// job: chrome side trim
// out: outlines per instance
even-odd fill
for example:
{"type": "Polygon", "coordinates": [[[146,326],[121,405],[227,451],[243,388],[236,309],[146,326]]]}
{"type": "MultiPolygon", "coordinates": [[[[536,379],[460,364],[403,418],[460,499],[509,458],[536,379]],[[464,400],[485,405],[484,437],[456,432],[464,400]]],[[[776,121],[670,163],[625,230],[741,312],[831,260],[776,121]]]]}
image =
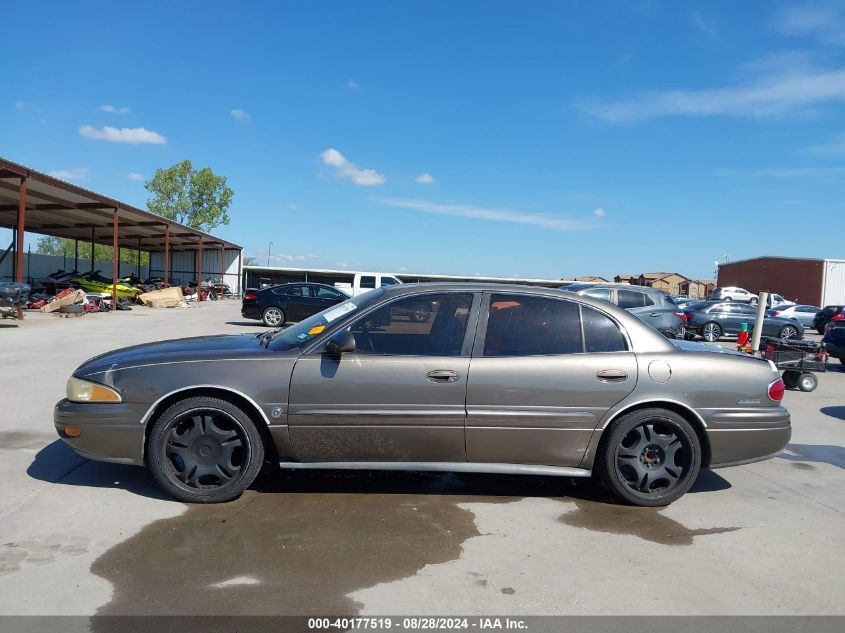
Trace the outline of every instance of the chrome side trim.
{"type": "Polygon", "coordinates": [[[661,403],[670,403],[679,406],[692,413],[701,424],[703,428],[707,428],[707,424],[699,413],[688,405],[682,402],[675,400],[661,397],[657,399],[650,398],[626,404],[624,408],[614,413],[598,430],[603,430],[618,417],[635,407],[644,404],[652,404],[656,407],[659,407],[661,403]]]}
{"type": "Polygon", "coordinates": [[[538,475],[572,477],[588,477],[592,474],[590,470],[572,467],[520,464],[453,462],[287,462],[283,461],[279,463],[281,468],[296,469],[312,469],[317,470],[328,469],[369,470],[422,471],[441,472],[461,472],[474,473],[538,475]]]}
{"type": "Polygon", "coordinates": [[[174,390],[158,398],[149,408],[140,421],[140,425],[145,425],[149,420],[153,412],[161,402],[173,395],[187,390],[210,388],[225,391],[235,394],[247,400],[260,415],[267,425],[270,426],[270,422],[265,413],[257,403],[248,395],[238,390],[226,386],[210,384],[199,384],[184,387],[174,390]]]}

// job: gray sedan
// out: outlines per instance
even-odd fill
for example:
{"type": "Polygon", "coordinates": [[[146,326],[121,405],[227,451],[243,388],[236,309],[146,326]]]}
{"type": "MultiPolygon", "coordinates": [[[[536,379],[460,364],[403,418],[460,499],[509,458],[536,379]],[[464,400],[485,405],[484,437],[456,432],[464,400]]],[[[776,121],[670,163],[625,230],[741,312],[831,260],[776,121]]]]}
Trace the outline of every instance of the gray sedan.
{"type": "MultiPolygon", "coordinates": [[[[687,330],[689,335],[699,335],[711,343],[726,335],[737,336],[742,329],[742,324],[746,322],[750,331],[753,330],[756,321],[757,307],[743,303],[733,301],[729,302],[698,302],[685,307],[684,312],[687,316],[687,330]]],[[[803,337],[804,327],[796,320],[777,316],[771,317],[765,316],[763,320],[762,336],[788,339],[792,338],[799,339],[803,337]]]]}
{"type": "Polygon", "coordinates": [[[781,450],[791,436],[789,412],[781,406],[784,386],[772,363],[703,344],[670,341],[629,313],[605,301],[552,289],[480,284],[418,284],[379,289],[351,299],[285,329],[254,335],[213,336],[153,343],[119,350],[85,361],[68,381],[67,397],[56,404],[54,420],[59,436],[85,458],[147,466],[165,491],[183,501],[206,503],[236,499],[253,481],[266,462],[288,468],[396,469],[598,477],[625,502],[649,507],[669,504],[687,491],[701,470],[765,459],[781,450]],[[426,320],[407,318],[422,302],[431,309],[426,320]]]}

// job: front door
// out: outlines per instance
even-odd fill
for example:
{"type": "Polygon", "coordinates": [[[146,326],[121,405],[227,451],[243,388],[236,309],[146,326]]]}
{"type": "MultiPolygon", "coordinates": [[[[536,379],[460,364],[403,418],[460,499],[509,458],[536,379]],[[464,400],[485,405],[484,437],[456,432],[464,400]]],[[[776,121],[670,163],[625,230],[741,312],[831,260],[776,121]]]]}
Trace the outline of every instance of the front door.
{"type": "Polygon", "coordinates": [[[473,353],[467,391],[467,417],[466,440],[468,461],[552,465],[578,467],[593,432],[603,415],[632,391],[637,381],[637,363],[617,323],[604,313],[573,301],[514,293],[485,293],[480,326],[473,353]]]}
{"type": "Polygon", "coordinates": [[[349,326],[356,339],[356,351],[336,357],[317,350],[300,358],[295,365],[291,381],[288,422],[294,452],[301,461],[420,461],[463,462],[466,458],[464,434],[466,389],[472,340],[475,331],[473,303],[480,303],[480,295],[464,292],[435,292],[401,297],[358,318],[349,326]]]}

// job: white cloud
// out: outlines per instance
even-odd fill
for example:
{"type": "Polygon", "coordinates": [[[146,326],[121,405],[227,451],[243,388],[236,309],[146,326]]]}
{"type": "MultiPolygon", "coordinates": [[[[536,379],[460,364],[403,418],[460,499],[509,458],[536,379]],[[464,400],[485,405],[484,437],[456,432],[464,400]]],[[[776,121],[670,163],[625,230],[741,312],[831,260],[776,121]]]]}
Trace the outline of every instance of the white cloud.
{"type": "Polygon", "coordinates": [[[783,8],[778,17],[778,26],[781,32],[790,36],[815,38],[826,44],[836,46],[845,46],[845,19],[840,9],[830,6],[802,4],[793,4],[783,8]]]}
{"type": "Polygon", "coordinates": [[[103,104],[105,105],[101,105],[99,109],[104,112],[115,114],[126,114],[131,111],[129,107],[117,107],[107,104],[103,104]]]}
{"type": "Polygon", "coordinates": [[[142,174],[135,172],[128,172],[127,177],[131,180],[136,181],[140,181],[144,180],[144,176],[142,174]]]}
{"type": "Polygon", "coordinates": [[[360,85],[354,80],[349,80],[346,84],[348,88],[353,89],[357,89],[360,85]]]}
{"type": "MultiPolygon", "coordinates": [[[[277,262],[292,263],[319,260],[321,256],[312,254],[300,254],[296,255],[284,254],[274,254],[270,256],[270,262],[277,262]]],[[[266,253],[255,256],[259,259],[263,257],[266,258],[266,253]]]]}
{"type": "Polygon", "coordinates": [[[24,108],[25,104],[26,103],[22,100],[16,100],[14,104],[16,109],[20,110],[24,108]]]}
{"type": "Polygon", "coordinates": [[[598,208],[593,212],[596,217],[602,218],[606,216],[606,211],[602,208],[598,208]]]}
{"type": "Polygon", "coordinates": [[[338,176],[352,180],[356,184],[363,186],[371,186],[384,184],[386,177],[374,170],[370,169],[362,169],[346,159],[338,150],[331,148],[320,154],[323,163],[336,169],[338,176]]]}
{"type": "Polygon", "coordinates": [[[695,90],[675,90],[647,92],[623,100],[601,103],[597,102],[580,105],[584,110],[597,117],[615,123],[633,122],[670,115],[707,116],[728,116],[758,118],[780,117],[805,113],[812,107],[827,102],[845,102],[845,69],[822,70],[795,66],[788,62],[785,68],[782,63],[778,69],[771,69],[755,81],[746,85],[695,90]]]}
{"type": "Polygon", "coordinates": [[[242,109],[234,109],[230,111],[230,115],[238,120],[247,121],[251,119],[250,115],[246,111],[242,109]]]}
{"type": "Polygon", "coordinates": [[[552,230],[565,231],[589,229],[598,226],[586,220],[526,213],[504,209],[485,208],[464,204],[442,204],[413,199],[388,199],[378,199],[381,203],[392,207],[410,209],[427,213],[464,217],[480,220],[512,223],[530,225],[552,230]]]}
{"type": "Polygon", "coordinates": [[[48,172],[48,175],[52,177],[67,181],[82,180],[86,178],[88,174],[88,168],[75,168],[68,170],[59,170],[48,172]]]}
{"type": "Polygon", "coordinates": [[[336,262],[336,264],[335,265],[341,268],[346,268],[348,267],[348,263],[346,262],[336,262]]]}
{"type": "Polygon", "coordinates": [[[423,172],[416,177],[415,181],[420,184],[435,184],[436,180],[427,172],[423,172]]]}
{"type": "Polygon", "coordinates": [[[135,128],[117,128],[106,126],[101,129],[95,128],[89,125],[84,125],[79,128],[79,134],[83,137],[92,140],[102,140],[119,143],[138,144],[165,144],[167,141],[166,137],[156,132],[147,130],[143,127],[135,128]]]}
{"type": "Polygon", "coordinates": [[[840,155],[845,155],[845,133],[839,133],[832,142],[802,148],[802,151],[812,154],[833,156],[840,155]]]}

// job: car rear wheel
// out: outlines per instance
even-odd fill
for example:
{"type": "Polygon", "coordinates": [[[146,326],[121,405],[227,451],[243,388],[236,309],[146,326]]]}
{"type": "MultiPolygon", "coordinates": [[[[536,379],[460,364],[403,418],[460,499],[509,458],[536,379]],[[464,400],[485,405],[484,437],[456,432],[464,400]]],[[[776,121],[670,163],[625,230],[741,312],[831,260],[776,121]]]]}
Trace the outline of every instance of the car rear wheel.
{"type": "Polygon", "coordinates": [[[701,449],[697,434],[688,421],[676,413],[665,409],[654,408],[636,411],[625,415],[614,422],[608,430],[607,440],[597,456],[597,471],[603,482],[615,495],[629,504],[652,507],[668,505],[679,498],[692,486],[698,475],[701,463],[701,449]]]}
{"type": "Polygon", "coordinates": [[[794,389],[798,386],[799,376],[800,376],[799,372],[792,370],[788,370],[783,372],[782,378],[785,386],[790,389],[794,389]]]}
{"type": "Polygon", "coordinates": [[[818,334],[822,335],[826,332],[823,331],[825,330],[824,327],[816,327],[816,330],[818,334]]]}
{"type": "Polygon", "coordinates": [[[798,330],[793,326],[787,325],[780,329],[778,337],[782,339],[789,339],[796,338],[798,334],[798,330]]]}
{"type": "Polygon", "coordinates": [[[806,372],[801,374],[798,380],[798,387],[801,391],[808,392],[814,391],[818,385],[818,381],[817,377],[812,373],[806,372]]]}
{"type": "Polygon", "coordinates": [[[262,467],[264,458],[264,447],[260,434],[249,416],[238,407],[224,400],[207,397],[192,397],[178,402],[167,409],[153,424],[147,446],[147,460],[154,478],[165,491],[180,501],[196,503],[215,503],[237,499],[255,479],[262,467]]]}
{"type": "Polygon", "coordinates": [[[272,306],[265,309],[262,314],[262,320],[265,325],[269,327],[280,327],[284,325],[286,317],[284,311],[277,307],[272,306]]]}
{"type": "Polygon", "coordinates": [[[713,322],[707,322],[702,328],[702,337],[709,342],[715,342],[721,337],[722,333],[722,329],[717,323],[713,322]]]}
{"type": "Polygon", "coordinates": [[[757,306],[758,302],[758,298],[754,297],[749,300],[749,304],[752,306],[757,306]]]}

